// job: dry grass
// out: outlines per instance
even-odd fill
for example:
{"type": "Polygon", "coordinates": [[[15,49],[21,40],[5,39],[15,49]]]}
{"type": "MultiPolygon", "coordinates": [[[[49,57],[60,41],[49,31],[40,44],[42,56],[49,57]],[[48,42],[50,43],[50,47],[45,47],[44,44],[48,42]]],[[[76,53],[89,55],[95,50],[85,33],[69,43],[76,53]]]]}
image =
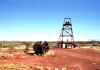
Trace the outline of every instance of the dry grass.
{"type": "MultiPolygon", "coordinates": [[[[0,70],[59,70],[59,68],[53,68],[49,67],[37,66],[33,66],[35,65],[28,66],[21,64],[11,64],[13,63],[9,64],[0,65],[0,70]]],[[[62,68],[62,70],[66,70],[66,68],[62,68]]]]}
{"type": "Polygon", "coordinates": [[[2,53],[1,51],[0,56],[0,58],[12,58],[13,56],[13,54],[7,53],[2,53]]]}
{"type": "Polygon", "coordinates": [[[49,51],[42,56],[56,56],[56,55],[53,51],[49,51]]]}
{"type": "Polygon", "coordinates": [[[98,46],[93,46],[90,48],[96,51],[100,52],[100,47],[98,46]]]}

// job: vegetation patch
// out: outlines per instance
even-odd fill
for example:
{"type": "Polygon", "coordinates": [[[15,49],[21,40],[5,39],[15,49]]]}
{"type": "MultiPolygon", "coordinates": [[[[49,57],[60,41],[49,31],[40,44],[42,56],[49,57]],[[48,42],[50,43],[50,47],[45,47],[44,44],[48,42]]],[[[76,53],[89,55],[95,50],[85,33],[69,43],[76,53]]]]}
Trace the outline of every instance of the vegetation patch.
{"type": "Polygon", "coordinates": [[[96,51],[99,51],[100,53],[100,47],[92,47],[90,48],[96,51]]]}
{"type": "Polygon", "coordinates": [[[8,58],[12,58],[13,56],[13,54],[7,53],[2,53],[1,51],[0,56],[1,59],[6,58],[4,59],[8,58]]]}
{"type": "MultiPolygon", "coordinates": [[[[0,65],[0,70],[59,70],[59,68],[53,68],[49,67],[37,66],[33,66],[35,65],[28,66],[21,64],[13,64],[12,63],[8,64],[0,65]]],[[[61,70],[68,70],[66,68],[62,68],[61,70]]]]}
{"type": "Polygon", "coordinates": [[[56,55],[53,51],[49,51],[42,56],[56,56],[56,55]]]}

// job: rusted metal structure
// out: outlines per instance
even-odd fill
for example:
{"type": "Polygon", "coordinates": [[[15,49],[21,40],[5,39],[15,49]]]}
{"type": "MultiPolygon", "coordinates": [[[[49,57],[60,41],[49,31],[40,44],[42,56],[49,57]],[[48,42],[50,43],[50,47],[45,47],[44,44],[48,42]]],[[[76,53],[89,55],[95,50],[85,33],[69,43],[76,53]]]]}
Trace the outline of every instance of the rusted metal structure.
{"type": "Polygon", "coordinates": [[[64,18],[64,21],[61,31],[58,41],[58,45],[57,43],[58,47],[59,48],[63,48],[64,44],[66,49],[69,45],[71,48],[72,48],[76,46],[74,43],[73,29],[72,28],[71,18],[64,18]]]}
{"type": "Polygon", "coordinates": [[[37,43],[36,41],[32,47],[33,47],[33,52],[28,49],[30,48],[25,48],[24,52],[25,54],[29,54],[34,55],[35,54],[39,55],[40,53],[40,55],[44,54],[50,50],[50,47],[47,41],[37,41],[37,43]]]}
{"type": "Polygon", "coordinates": [[[47,41],[45,41],[41,42],[43,41],[38,41],[33,45],[33,49],[35,52],[35,54],[39,55],[40,54],[44,54],[49,51],[50,47],[51,46],[49,46],[47,41]]]}

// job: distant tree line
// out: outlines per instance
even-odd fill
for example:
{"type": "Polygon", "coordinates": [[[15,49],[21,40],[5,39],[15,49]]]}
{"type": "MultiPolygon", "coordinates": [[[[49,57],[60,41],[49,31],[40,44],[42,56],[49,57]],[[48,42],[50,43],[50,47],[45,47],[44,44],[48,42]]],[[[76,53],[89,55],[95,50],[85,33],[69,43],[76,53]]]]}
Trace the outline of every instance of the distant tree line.
{"type": "MultiPolygon", "coordinates": [[[[27,49],[28,48],[33,46],[32,45],[36,42],[24,41],[19,42],[21,41],[17,42],[2,42],[4,41],[0,42],[0,48],[12,48],[16,46],[19,47],[21,45],[25,45],[27,49]]],[[[75,41],[75,44],[81,46],[87,46],[91,45],[96,46],[98,44],[100,44],[100,41],[75,41]]],[[[50,41],[48,42],[50,47],[56,47],[57,45],[57,41],[50,41]]]]}

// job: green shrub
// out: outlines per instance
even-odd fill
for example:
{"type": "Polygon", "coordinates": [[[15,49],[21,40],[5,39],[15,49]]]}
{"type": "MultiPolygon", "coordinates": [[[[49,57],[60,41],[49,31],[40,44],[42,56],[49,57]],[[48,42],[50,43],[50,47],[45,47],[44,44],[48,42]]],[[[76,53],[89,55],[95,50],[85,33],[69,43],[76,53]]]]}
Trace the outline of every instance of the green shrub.
{"type": "Polygon", "coordinates": [[[29,42],[25,41],[21,43],[26,46],[26,48],[30,47],[32,44],[32,42],[29,42]]]}

